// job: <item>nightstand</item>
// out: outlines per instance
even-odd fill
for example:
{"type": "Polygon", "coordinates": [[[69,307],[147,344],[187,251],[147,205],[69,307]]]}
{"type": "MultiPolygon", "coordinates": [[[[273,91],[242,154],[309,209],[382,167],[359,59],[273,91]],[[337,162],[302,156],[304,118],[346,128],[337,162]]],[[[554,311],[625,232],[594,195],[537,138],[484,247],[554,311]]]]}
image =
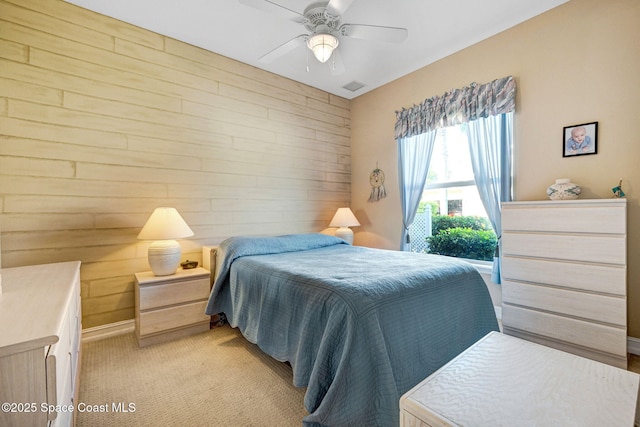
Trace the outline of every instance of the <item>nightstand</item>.
{"type": "Polygon", "coordinates": [[[136,334],[139,346],[141,347],[209,330],[210,326],[210,316],[205,315],[205,309],[210,292],[210,272],[202,267],[192,269],[178,269],[175,274],[166,276],[156,276],[150,271],[135,274],[135,314],[136,334]]]}

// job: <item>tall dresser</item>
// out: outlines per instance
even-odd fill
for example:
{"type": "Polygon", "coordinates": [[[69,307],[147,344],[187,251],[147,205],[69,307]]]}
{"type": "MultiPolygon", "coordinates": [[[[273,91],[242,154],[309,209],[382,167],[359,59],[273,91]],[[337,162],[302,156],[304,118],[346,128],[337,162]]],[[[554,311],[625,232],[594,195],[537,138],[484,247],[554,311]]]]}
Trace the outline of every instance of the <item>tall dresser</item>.
{"type": "Polygon", "coordinates": [[[73,426],[79,384],[81,317],[80,288],[80,261],[1,269],[2,289],[0,296],[0,402],[3,406],[0,412],[0,426],[73,426]]]}
{"type": "Polygon", "coordinates": [[[626,199],[600,199],[596,200],[578,200],[511,202],[502,204],[502,320],[505,333],[623,368],[627,369],[627,288],[626,199]]]}

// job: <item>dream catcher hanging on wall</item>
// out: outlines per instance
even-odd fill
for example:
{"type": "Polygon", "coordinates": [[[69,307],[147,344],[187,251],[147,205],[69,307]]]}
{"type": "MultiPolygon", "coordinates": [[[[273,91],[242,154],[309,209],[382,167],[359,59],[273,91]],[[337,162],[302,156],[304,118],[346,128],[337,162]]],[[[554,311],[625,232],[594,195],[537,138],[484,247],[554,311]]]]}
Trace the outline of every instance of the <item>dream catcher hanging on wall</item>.
{"type": "Polygon", "coordinates": [[[368,202],[376,202],[386,197],[386,191],[384,186],[385,176],[383,171],[378,168],[378,164],[376,162],[376,168],[371,172],[370,177],[370,184],[372,188],[368,202]]]}

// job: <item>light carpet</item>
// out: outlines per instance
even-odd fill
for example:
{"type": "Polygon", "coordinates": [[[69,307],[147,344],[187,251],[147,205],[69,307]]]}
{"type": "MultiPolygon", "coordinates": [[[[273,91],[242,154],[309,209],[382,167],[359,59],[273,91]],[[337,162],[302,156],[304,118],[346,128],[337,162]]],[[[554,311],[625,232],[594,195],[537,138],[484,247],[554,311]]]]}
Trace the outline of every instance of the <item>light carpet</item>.
{"type": "MultiPolygon", "coordinates": [[[[287,364],[278,362],[262,353],[259,348],[245,340],[238,330],[226,325],[207,332],[139,349],[133,333],[82,344],[82,366],[78,404],[77,427],[122,426],[183,426],[250,427],[301,426],[303,417],[308,414],[303,406],[304,390],[292,386],[292,370],[287,364]]],[[[640,373],[640,357],[632,355],[629,362],[629,370],[640,373]]]]}
{"type": "Polygon", "coordinates": [[[303,404],[304,390],[292,386],[292,370],[287,364],[278,362],[262,353],[258,347],[248,342],[237,330],[226,325],[207,332],[139,349],[133,333],[83,344],[81,375],[78,403],[77,426],[220,426],[301,426],[303,417],[307,414],[303,404]]]}

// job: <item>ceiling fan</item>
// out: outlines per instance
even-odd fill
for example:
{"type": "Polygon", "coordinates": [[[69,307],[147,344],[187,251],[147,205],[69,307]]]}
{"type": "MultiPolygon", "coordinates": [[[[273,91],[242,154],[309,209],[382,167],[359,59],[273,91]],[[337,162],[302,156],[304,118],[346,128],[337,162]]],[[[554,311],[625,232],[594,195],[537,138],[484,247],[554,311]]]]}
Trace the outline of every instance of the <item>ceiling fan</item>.
{"type": "Polygon", "coordinates": [[[378,41],[398,43],[404,41],[408,35],[408,30],[405,28],[360,24],[341,23],[341,16],[349,7],[354,0],[332,0],[314,3],[308,5],[302,14],[269,0],[239,0],[240,3],[260,10],[275,14],[303,25],[309,33],[299,35],[270,51],[259,58],[260,62],[267,63],[271,62],[305,43],[319,62],[326,63],[333,55],[333,71],[340,71],[343,67],[337,48],[340,42],[339,37],[348,37],[378,41]]]}

